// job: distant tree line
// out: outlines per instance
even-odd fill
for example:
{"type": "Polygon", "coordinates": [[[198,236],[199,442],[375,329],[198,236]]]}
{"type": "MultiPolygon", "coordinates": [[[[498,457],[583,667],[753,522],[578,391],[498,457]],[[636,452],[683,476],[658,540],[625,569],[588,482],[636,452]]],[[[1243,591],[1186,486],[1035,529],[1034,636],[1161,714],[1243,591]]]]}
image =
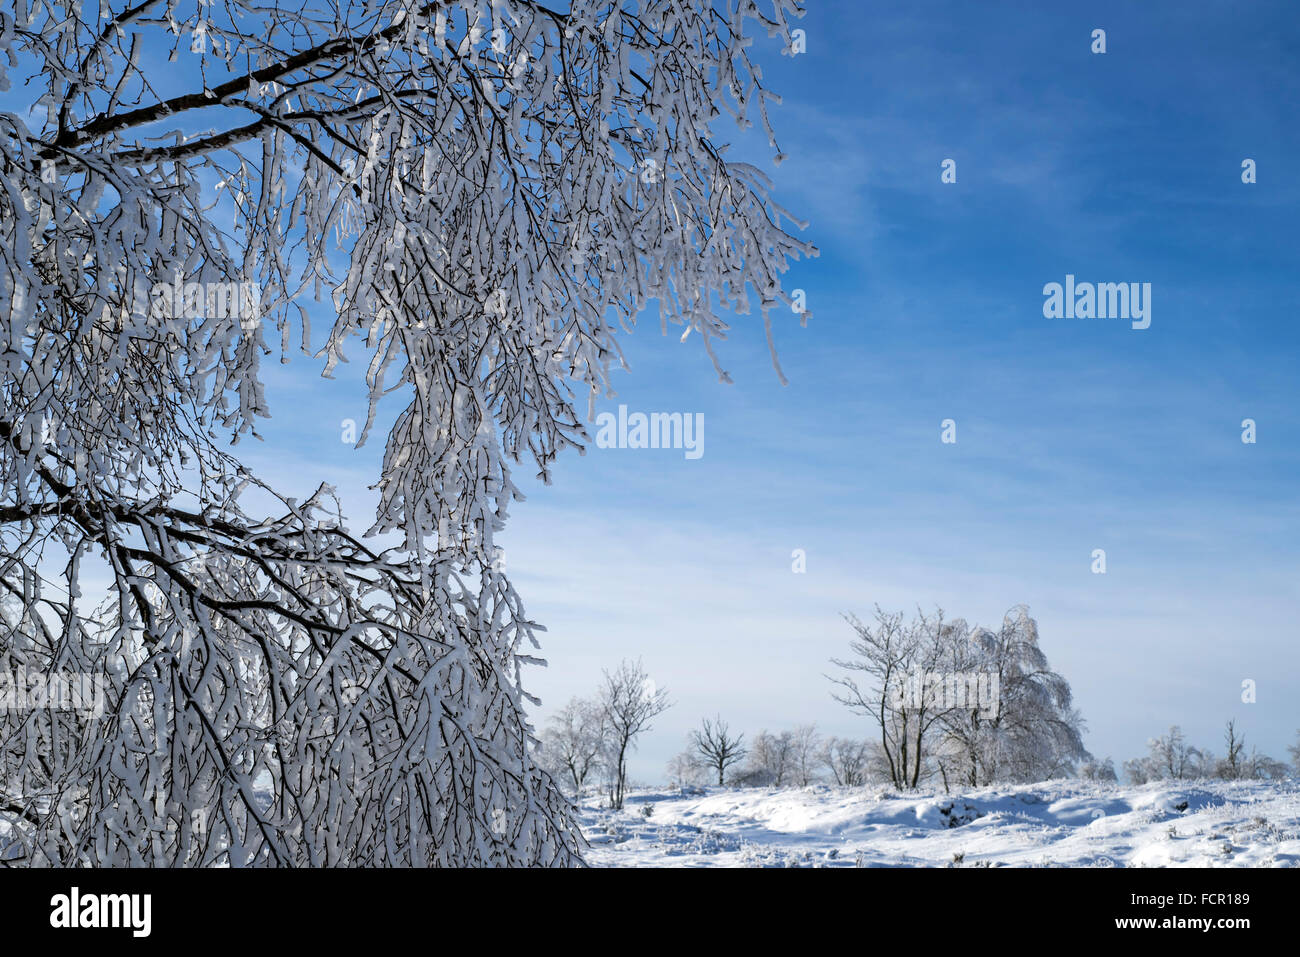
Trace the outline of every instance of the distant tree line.
{"type": "MultiPolygon", "coordinates": [[[[870,624],[846,614],[853,635],[848,658],[831,660],[837,671],[830,676],[833,698],[866,721],[864,737],[825,736],[811,723],[773,732],[765,728],[747,740],[719,715],[701,720],[666,769],[673,786],[802,787],[817,783],[909,790],[922,787],[962,788],[1076,777],[1099,782],[1119,782],[1112,758],[1095,759],[1083,745],[1084,720],[1073,704],[1069,682],[1051,669],[1040,647],[1037,624],[1024,606],[1015,606],[996,629],[968,625],[964,619],[947,619],[941,609],[908,617],[876,608],[870,624]]],[[[553,717],[541,739],[544,763],[576,793],[600,782],[612,807],[621,807],[628,787],[627,759],[652,720],[670,705],[665,691],[655,688],[640,663],[624,662],[614,673],[606,672],[599,692],[591,698],[574,698],[553,717]]],[[[1300,730],[1290,751],[1291,767],[1248,746],[1233,720],[1225,725],[1223,754],[1191,745],[1178,725],[1148,742],[1148,754],[1123,763],[1122,775],[1131,785],[1163,780],[1279,780],[1300,769],[1300,730]]]]}
{"type": "MultiPolygon", "coordinates": [[[[1182,780],[1285,780],[1293,771],[1300,774],[1300,731],[1297,732],[1297,744],[1290,747],[1291,766],[1272,758],[1253,747],[1247,753],[1245,737],[1237,728],[1234,720],[1228,720],[1223,733],[1224,754],[1218,756],[1213,750],[1192,745],[1179,725],[1172,726],[1167,733],[1148,740],[1148,754],[1124,762],[1122,772],[1127,783],[1139,785],[1155,781],[1182,780]]],[[[1116,782],[1118,777],[1111,758],[1098,762],[1089,762],[1080,769],[1080,776],[1092,780],[1116,782]]]]}

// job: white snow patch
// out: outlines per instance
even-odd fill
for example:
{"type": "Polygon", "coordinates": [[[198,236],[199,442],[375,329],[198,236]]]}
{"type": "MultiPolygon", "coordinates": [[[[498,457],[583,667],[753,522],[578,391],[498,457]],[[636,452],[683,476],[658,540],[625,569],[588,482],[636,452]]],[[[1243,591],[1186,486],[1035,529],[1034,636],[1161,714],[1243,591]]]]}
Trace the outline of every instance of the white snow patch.
{"type": "Polygon", "coordinates": [[[1056,781],[1030,785],[985,788],[946,794],[929,790],[902,795],[885,790],[815,786],[799,789],[688,788],[634,790],[619,813],[602,807],[598,794],[579,800],[580,818],[591,845],[588,860],[598,866],[1096,866],[1108,867],[1300,866],[1300,784],[1251,782],[1180,782],[1128,787],[1073,781],[1056,781]]]}

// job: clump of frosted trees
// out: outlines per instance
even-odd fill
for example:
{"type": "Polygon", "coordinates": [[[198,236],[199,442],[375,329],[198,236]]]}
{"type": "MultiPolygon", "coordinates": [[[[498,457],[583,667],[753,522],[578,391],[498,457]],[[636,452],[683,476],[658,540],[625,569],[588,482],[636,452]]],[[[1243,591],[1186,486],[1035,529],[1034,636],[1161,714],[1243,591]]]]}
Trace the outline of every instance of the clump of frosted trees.
{"type": "Polygon", "coordinates": [[[1079,762],[1091,760],[1082,742],[1084,723],[1073,703],[1068,681],[1053,671],[1039,645],[1037,624],[1023,605],[1010,610],[997,629],[972,626],[962,619],[947,620],[941,610],[907,619],[902,613],[888,613],[877,607],[871,624],[846,615],[854,634],[849,658],[832,660],[840,673],[832,678],[835,699],[867,720],[873,734],[865,763],[900,791],[930,784],[977,787],[997,782],[1022,783],[1073,775],[1079,762]]]}
{"type": "MultiPolygon", "coordinates": [[[[814,783],[828,782],[848,786],[864,785],[871,779],[871,750],[868,742],[820,734],[814,723],[776,732],[761,730],[748,745],[733,749],[725,768],[718,759],[729,732],[726,723],[717,719],[703,722],[701,729],[691,732],[687,748],[670,763],[670,779],[676,784],[725,783],[737,786],[805,787],[814,783]]],[[[742,735],[730,739],[743,743],[742,735]]]]}
{"type": "MultiPolygon", "coordinates": [[[[1148,740],[1148,754],[1124,762],[1123,775],[1129,783],[1138,785],[1156,781],[1200,780],[1284,780],[1292,770],[1286,764],[1260,752],[1254,746],[1247,753],[1245,735],[1237,728],[1235,720],[1228,720],[1223,731],[1224,754],[1218,756],[1212,749],[1199,747],[1191,743],[1180,726],[1174,724],[1168,732],[1148,740]]],[[[1108,758],[1101,767],[1085,769],[1084,776],[1102,780],[1117,781],[1113,766],[1108,758]]],[[[1300,739],[1290,750],[1295,771],[1300,772],[1300,739]]]]}
{"type": "Polygon", "coordinates": [[[855,634],[849,658],[832,661],[841,672],[832,678],[834,699],[865,718],[870,731],[866,738],[824,737],[812,723],[774,732],[762,730],[723,769],[716,760],[721,719],[707,722],[690,736],[687,747],[668,767],[670,779],[677,784],[727,783],[739,786],[799,787],[822,781],[848,787],[882,783],[903,791],[924,786],[975,787],[996,783],[1023,783],[1073,775],[1093,762],[1082,741],[1084,722],[1074,706],[1068,681],[1053,671],[1039,645],[1037,625],[1024,606],[1016,606],[995,629],[972,626],[962,619],[947,620],[941,610],[907,617],[877,609],[871,624],[846,615],[855,634]]]}
{"type": "Polygon", "coordinates": [[[688,735],[687,746],[669,765],[671,783],[686,785],[729,783],[738,786],[767,786],[806,785],[814,779],[821,763],[816,750],[820,739],[812,725],[775,733],[762,729],[747,746],[742,735],[733,735],[721,717],[705,721],[688,735]]]}

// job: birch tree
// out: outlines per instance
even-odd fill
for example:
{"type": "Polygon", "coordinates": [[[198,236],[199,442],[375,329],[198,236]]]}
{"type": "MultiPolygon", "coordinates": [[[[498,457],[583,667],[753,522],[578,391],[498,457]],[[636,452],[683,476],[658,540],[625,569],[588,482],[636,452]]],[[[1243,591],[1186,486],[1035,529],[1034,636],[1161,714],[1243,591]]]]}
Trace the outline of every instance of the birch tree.
{"type": "Polygon", "coordinates": [[[665,689],[657,687],[646,672],[642,663],[625,660],[613,672],[605,671],[599,697],[603,723],[607,730],[606,738],[607,746],[606,771],[609,777],[610,806],[615,809],[622,809],[629,781],[627,761],[640,736],[651,729],[651,721],[670,707],[671,702],[665,689]]]}
{"type": "Polygon", "coordinates": [[[954,631],[953,626],[945,624],[942,611],[929,615],[919,611],[913,620],[905,620],[902,613],[887,613],[876,605],[874,624],[867,624],[851,614],[844,616],[857,637],[850,643],[852,658],[831,660],[843,673],[830,679],[836,688],[831,697],[856,713],[866,717],[875,725],[881,757],[891,785],[900,790],[915,789],[932,770],[930,760],[941,720],[951,706],[925,691],[924,677],[941,674],[954,631]]]}
{"type": "Polygon", "coordinates": [[[1039,643],[1038,625],[1023,605],[1010,609],[997,629],[961,626],[947,647],[947,669],[953,674],[977,676],[978,687],[990,690],[990,701],[968,700],[946,710],[940,723],[943,760],[957,781],[973,787],[999,782],[1027,783],[1073,774],[1077,763],[1091,758],[1083,743],[1084,720],[1074,705],[1070,682],[1052,669],[1039,643]]]}
{"type": "Polygon", "coordinates": [[[797,726],[792,733],[792,776],[800,787],[806,787],[815,781],[823,763],[822,748],[822,739],[814,724],[797,726]]]}
{"type": "Polygon", "coordinates": [[[592,774],[596,770],[607,748],[607,727],[602,710],[597,702],[575,697],[552,717],[541,739],[544,763],[571,786],[575,794],[580,794],[592,774]]]}
{"type": "Polygon", "coordinates": [[[825,742],[821,761],[830,771],[835,784],[843,786],[860,786],[867,783],[871,764],[872,752],[869,742],[860,740],[832,736],[825,742]]]}

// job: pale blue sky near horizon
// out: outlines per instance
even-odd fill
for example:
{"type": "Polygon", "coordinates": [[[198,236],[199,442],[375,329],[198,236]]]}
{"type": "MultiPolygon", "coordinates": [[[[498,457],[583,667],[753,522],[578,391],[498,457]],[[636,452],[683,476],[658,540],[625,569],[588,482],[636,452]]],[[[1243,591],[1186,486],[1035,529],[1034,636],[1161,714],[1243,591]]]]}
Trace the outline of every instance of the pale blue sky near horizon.
{"type": "MultiPolygon", "coordinates": [[[[1221,725],[1235,717],[1250,743],[1280,759],[1300,728],[1296,479],[1300,474],[1296,313],[1300,151],[1300,13],[1292,2],[981,4],[925,2],[894,6],[811,0],[804,55],[781,57],[776,41],[760,37],[751,52],[785,102],[771,111],[786,162],[770,170],[780,202],[805,219],[821,256],[792,266],[786,288],[804,288],[813,315],[804,329],[791,314],[774,331],[788,386],[777,382],[757,316],[740,316],[719,353],[735,384],[721,385],[697,340],[660,335],[655,312],[623,344],[631,367],[599,409],[703,413],[704,456],[690,461],[678,450],[598,449],[563,457],[550,487],[534,481],[527,461],[514,470],[528,500],[514,505],[500,544],[529,614],[548,628],[541,653],[550,667],[526,669],[527,689],[543,698],[538,724],[572,696],[593,693],[604,669],[638,656],[675,703],[644,738],[631,766],[637,780],[656,783],[699,719],[718,713],[747,735],[814,722],[826,733],[867,737],[871,727],[832,701],[826,675],[852,636],[840,613],[941,606],[948,615],[994,626],[1013,604],[1028,604],[1051,664],[1070,681],[1088,726],[1087,747],[1120,763],[1173,723],[1196,742],[1221,753],[1221,725]],[[1152,283],[1152,325],[1139,332],[1122,320],[1044,319],[1042,286],[1077,279],[1152,283]],[[1241,183],[1241,160],[1257,161],[1258,183],[1241,183]],[[1242,419],[1257,421],[1258,443],[1241,443],[1242,419]],[[957,422],[957,443],[940,443],[940,422],[957,422]],[[1093,29],[1106,30],[1107,53],[1090,53],[1093,29]],[[1241,702],[1242,680],[1257,681],[1257,703],[1241,702]],[[1106,549],[1107,574],[1090,571],[1095,548],[1106,549]],[[939,181],[945,158],[957,162],[957,183],[939,181]],[[806,552],[806,574],[791,571],[793,549],[806,552]]],[[[359,452],[340,442],[340,420],[365,418],[358,361],[336,383],[319,379],[319,364],[298,354],[287,367],[266,363],[272,419],[240,451],[287,494],[306,494],[321,480],[339,485],[355,528],[369,525],[383,434],[359,452]]],[[[767,156],[761,137],[735,135],[738,154],[767,156]]]]}

